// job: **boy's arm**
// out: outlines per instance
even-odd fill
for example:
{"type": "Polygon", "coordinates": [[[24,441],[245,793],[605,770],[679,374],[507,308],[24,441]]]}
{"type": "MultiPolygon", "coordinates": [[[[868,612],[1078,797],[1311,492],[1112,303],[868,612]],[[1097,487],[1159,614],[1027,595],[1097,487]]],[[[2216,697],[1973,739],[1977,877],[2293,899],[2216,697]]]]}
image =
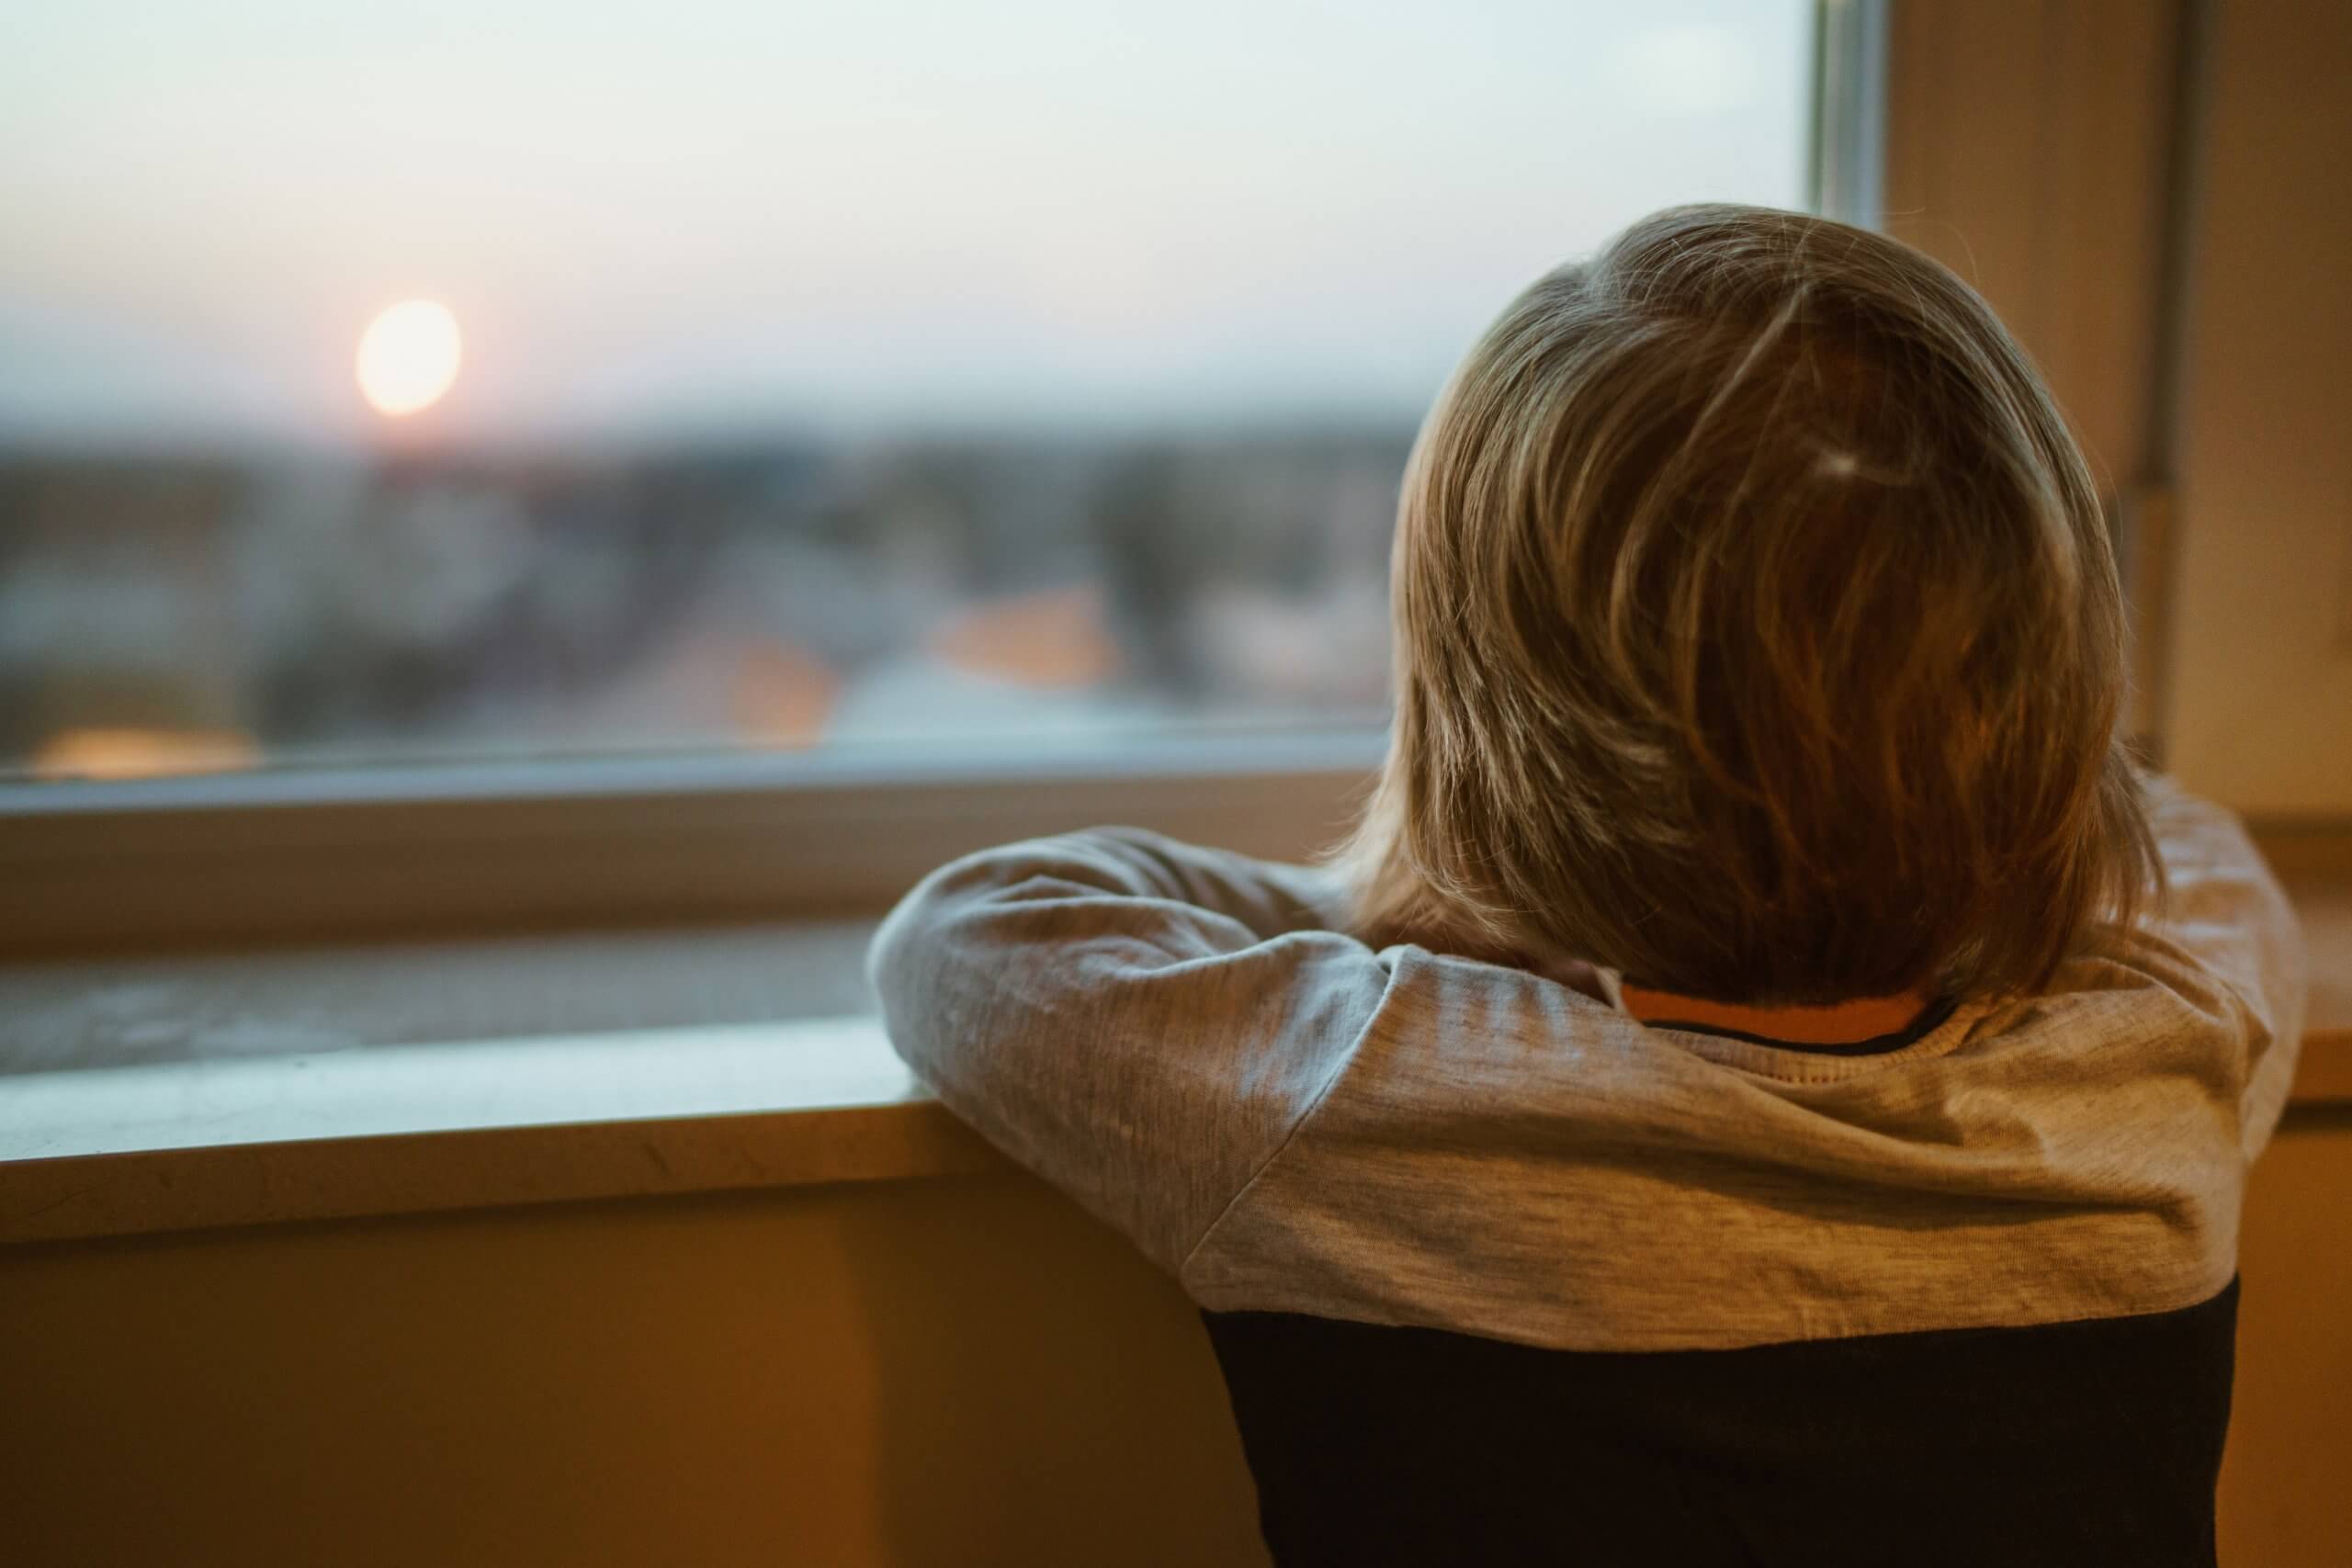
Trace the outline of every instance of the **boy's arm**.
{"type": "Polygon", "coordinates": [[[2187,794],[2167,778],[2147,780],[2146,802],[2169,885],[2165,909],[2154,929],[2226,984],[2245,1011],[2248,1048],[2241,1120],[2243,1151],[2249,1161],[2264,1148],[2285,1106],[2301,1040],[2308,964],[2300,928],[2290,902],[2237,818],[2227,810],[2187,794]]]}
{"type": "Polygon", "coordinates": [[[1107,829],[1037,840],[972,854],[932,874],[896,908],[877,934],[866,963],[893,1045],[942,1100],[1013,1159],[1063,1189],[1172,1270],[1291,1133],[1348,1060],[1385,992],[1389,969],[1368,947],[1326,928],[1339,906],[1334,887],[1318,873],[1192,847],[1136,829],[1107,829]]]}

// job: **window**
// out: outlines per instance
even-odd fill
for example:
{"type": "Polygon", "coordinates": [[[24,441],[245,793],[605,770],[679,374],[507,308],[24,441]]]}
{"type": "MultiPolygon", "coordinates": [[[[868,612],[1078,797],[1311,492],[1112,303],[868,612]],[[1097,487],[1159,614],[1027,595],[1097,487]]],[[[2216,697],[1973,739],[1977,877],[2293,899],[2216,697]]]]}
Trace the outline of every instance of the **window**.
{"type": "Polygon", "coordinates": [[[1140,6],[884,0],[859,6],[445,0],[390,9],[288,0],[190,0],[128,19],[100,7],[19,7],[0,25],[0,201],[15,220],[0,265],[0,951],[873,909],[938,862],[989,841],[1112,820],[1290,857],[1333,839],[1379,753],[1385,703],[1385,559],[1396,479],[1419,416],[1470,336],[1533,275],[1659,204],[1715,197],[1877,216],[1882,106],[1922,118],[1883,0],[1140,6]]]}
{"type": "Polygon", "coordinates": [[[109,6],[17,6],[0,31],[0,205],[14,220],[0,266],[0,770],[31,780],[718,752],[1092,756],[1144,740],[1374,730],[1385,715],[1386,547],[1396,482],[1418,417],[1466,342],[1519,286],[1645,209],[1686,198],[1805,203],[1815,123],[1815,6],[1805,0],[1334,6],[1302,0],[1168,5],[444,0],[391,7],[300,0],[190,0],[127,18],[109,6]]]}

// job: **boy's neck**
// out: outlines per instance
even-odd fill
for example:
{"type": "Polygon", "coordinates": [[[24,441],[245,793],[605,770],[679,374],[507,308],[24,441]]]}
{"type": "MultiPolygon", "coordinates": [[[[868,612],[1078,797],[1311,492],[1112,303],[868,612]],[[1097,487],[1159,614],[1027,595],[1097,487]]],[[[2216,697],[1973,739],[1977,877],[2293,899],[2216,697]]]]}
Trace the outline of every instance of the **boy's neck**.
{"type": "Polygon", "coordinates": [[[1856,998],[1826,1005],[1754,1006],[1710,1001],[1643,987],[1627,981],[1619,984],[1623,1010],[1645,1022],[1685,1023],[1803,1044],[1847,1045],[1899,1033],[1916,1022],[1927,1010],[1929,999],[1917,992],[1888,997],[1856,998]]]}

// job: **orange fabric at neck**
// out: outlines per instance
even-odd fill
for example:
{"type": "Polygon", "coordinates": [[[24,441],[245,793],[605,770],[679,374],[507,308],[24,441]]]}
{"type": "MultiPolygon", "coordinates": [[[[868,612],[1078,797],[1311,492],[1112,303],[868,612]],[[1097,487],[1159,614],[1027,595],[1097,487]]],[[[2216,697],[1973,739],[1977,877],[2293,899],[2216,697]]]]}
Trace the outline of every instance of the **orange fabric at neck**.
{"type": "Polygon", "coordinates": [[[1851,1044],[1899,1032],[1912,1025],[1927,1009],[1927,998],[1917,993],[1851,999],[1832,1004],[1758,1007],[1709,1001],[1646,988],[1626,982],[1618,987],[1624,1010],[1640,1021],[1690,1024],[1804,1044],[1851,1044]]]}

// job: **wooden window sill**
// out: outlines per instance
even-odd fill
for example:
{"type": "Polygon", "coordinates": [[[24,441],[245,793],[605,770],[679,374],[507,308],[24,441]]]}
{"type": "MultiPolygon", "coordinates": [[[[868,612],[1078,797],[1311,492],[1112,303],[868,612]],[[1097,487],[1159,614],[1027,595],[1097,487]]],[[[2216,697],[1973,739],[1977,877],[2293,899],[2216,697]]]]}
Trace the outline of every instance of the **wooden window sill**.
{"type": "MultiPolygon", "coordinates": [[[[0,1077],[0,1244],[544,1202],[945,1176],[1005,1168],[1001,1158],[922,1091],[889,1048],[876,1019],[863,1017],[633,1030],[314,1053],[199,1059],[0,1077]]],[[[2352,1103],[2352,877],[2282,864],[2305,922],[2314,973],[2296,1107],[2352,1103]]]]}

